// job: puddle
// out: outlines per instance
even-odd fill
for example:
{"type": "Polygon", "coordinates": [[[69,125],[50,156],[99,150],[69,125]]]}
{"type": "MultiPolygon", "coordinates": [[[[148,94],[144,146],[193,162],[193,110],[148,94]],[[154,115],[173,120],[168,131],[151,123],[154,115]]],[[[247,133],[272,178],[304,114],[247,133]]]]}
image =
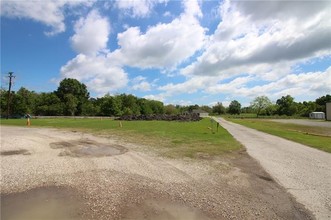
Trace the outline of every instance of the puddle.
{"type": "Polygon", "coordinates": [[[208,220],[209,218],[205,216],[198,210],[193,209],[179,204],[169,202],[149,200],[150,201],[143,202],[145,203],[136,207],[131,207],[122,218],[124,220],[134,219],[137,220],[202,220],[200,219],[208,220]]]}
{"type": "Polygon", "coordinates": [[[51,148],[56,149],[65,149],[58,155],[61,156],[82,157],[98,157],[113,156],[123,154],[128,151],[126,148],[120,145],[112,144],[105,145],[91,140],[79,140],[81,141],[61,142],[55,142],[50,144],[51,148]]]}
{"type": "Polygon", "coordinates": [[[82,210],[84,206],[83,200],[79,199],[78,195],[75,191],[65,188],[61,188],[53,186],[51,187],[47,187],[37,188],[27,191],[19,193],[1,195],[1,220],[21,220],[25,219],[42,220],[68,220],[83,219],[82,210]]]}
{"type": "Polygon", "coordinates": [[[1,156],[5,156],[18,155],[28,155],[32,154],[27,150],[25,149],[21,149],[19,150],[15,150],[5,151],[1,151],[1,156]]]}

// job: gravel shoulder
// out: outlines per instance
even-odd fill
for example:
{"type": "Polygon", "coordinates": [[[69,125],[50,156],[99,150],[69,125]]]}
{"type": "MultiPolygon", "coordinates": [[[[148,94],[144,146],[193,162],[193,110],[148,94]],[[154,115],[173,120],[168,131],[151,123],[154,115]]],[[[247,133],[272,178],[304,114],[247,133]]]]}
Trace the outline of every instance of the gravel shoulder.
{"type": "MultiPolygon", "coordinates": [[[[77,201],[67,212],[71,215],[77,217],[72,219],[246,219],[314,219],[312,213],[299,203],[281,186],[253,159],[244,151],[231,154],[223,157],[203,159],[171,159],[161,157],[147,147],[128,143],[122,140],[117,140],[112,137],[98,137],[88,134],[65,130],[1,126],[1,219],[8,219],[17,213],[23,212],[23,208],[18,208],[16,204],[25,205],[23,201],[29,201],[31,207],[36,202],[29,197],[36,198],[36,194],[42,199],[56,193],[55,201],[60,196],[71,195],[69,201],[77,201]],[[117,152],[113,155],[102,156],[106,148],[116,146],[110,153],[117,152]]],[[[39,200],[35,206],[42,206],[39,200]]],[[[65,215],[60,217],[65,220],[65,215]]]]}
{"type": "Polygon", "coordinates": [[[219,118],[215,119],[236,138],[240,142],[246,147],[249,155],[257,160],[268,173],[289,192],[301,203],[311,210],[317,219],[331,219],[331,154],[324,152],[287,140],[252,129],[219,118]]]}

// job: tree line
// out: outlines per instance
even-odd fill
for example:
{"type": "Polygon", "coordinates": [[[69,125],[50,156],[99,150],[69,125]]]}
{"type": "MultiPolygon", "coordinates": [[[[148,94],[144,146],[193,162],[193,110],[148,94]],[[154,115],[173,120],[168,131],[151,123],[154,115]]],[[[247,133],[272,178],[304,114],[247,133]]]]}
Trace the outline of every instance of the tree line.
{"type": "Polygon", "coordinates": [[[225,114],[256,113],[257,116],[264,115],[286,115],[291,116],[296,115],[306,117],[310,112],[317,111],[321,111],[325,112],[325,103],[331,102],[331,96],[328,94],[319,98],[314,101],[302,102],[295,102],[293,97],[289,95],[281,97],[274,105],[266,96],[256,97],[249,107],[242,108],[240,103],[236,100],[233,100],[228,107],[224,107],[220,102],[211,107],[207,106],[191,105],[187,106],[173,105],[166,105],[159,101],[140,98],[130,94],[121,94],[113,95],[107,94],[99,98],[91,98],[89,93],[85,84],[75,79],[67,78],[61,81],[56,91],[37,93],[22,87],[16,92],[12,91],[9,97],[7,91],[0,88],[0,105],[1,103],[0,113],[1,117],[7,116],[7,105],[9,100],[10,117],[21,117],[27,114],[38,116],[112,116],[135,115],[169,114],[180,114],[199,109],[209,113],[220,114],[225,114]]]}
{"type": "Polygon", "coordinates": [[[259,96],[254,99],[250,104],[250,106],[242,108],[240,103],[235,100],[231,102],[228,108],[224,107],[221,103],[217,103],[212,109],[213,113],[222,114],[228,113],[231,114],[249,113],[253,113],[257,115],[257,117],[262,116],[273,116],[277,115],[282,116],[284,115],[289,116],[293,116],[308,117],[311,112],[322,112],[326,113],[326,103],[331,102],[331,94],[325,94],[327,95],[318,98],[314,101],[295,102],[293,97],[289,95],[283,96],[279,99],[277,99],[276,103],[272,103],[268,97],[264,96],[259,96]]]}

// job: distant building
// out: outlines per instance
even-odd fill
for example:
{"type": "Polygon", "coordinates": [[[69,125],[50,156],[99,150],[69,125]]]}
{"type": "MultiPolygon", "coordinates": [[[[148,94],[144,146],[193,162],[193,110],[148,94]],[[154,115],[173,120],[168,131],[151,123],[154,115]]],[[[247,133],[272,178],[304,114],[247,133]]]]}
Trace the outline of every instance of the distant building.
{"type": "Polygon", "coordinates": [[[326,120],[331,121],[331,102],[327,103],[326,104],[326,120]]]}
{"type": "Polygon", "coordinates": [[[209,113],[200,109],[195,109],[191,112],[194,114],[198,114],[200,118],[201,117],[208,117],[209,115],[209,113]]]}
{"type": "Polygon", "coordinates": [[[312,119],[323,119],[324,121],[325,117],[325,113],[323,112],[313,112],[309,114],[309,118],[312,119]]]}

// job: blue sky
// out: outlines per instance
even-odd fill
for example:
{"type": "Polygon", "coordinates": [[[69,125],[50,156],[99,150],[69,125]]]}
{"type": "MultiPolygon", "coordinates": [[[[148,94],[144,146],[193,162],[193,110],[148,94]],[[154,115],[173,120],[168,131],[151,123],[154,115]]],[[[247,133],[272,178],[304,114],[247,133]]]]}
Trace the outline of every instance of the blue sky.
{"type": "Polygon", "coordinates": [[[1,6],[1,87],[8,88],[7,72],[13,71],[16,76],[13,89],[17,90],[22,87],[39,92],[55,91],[63,78],[75,78],[86,84],[92,97],[99,97],[105,94],[130,93],[140,97],[160,100],[166,103],[186,105],[190,104],[211,105],[221,101],[225,106],[232,100],[238,100],[245,107],[257,96],[266,95],[273,101],[288,93],[298,101],[313,100],[331,92],[331,24],[330,20],[331,8],[330,1],[174,1],[163,0],[91,1],[80,0],[46,1],[27,1],[3,0],[1,6]]]}

